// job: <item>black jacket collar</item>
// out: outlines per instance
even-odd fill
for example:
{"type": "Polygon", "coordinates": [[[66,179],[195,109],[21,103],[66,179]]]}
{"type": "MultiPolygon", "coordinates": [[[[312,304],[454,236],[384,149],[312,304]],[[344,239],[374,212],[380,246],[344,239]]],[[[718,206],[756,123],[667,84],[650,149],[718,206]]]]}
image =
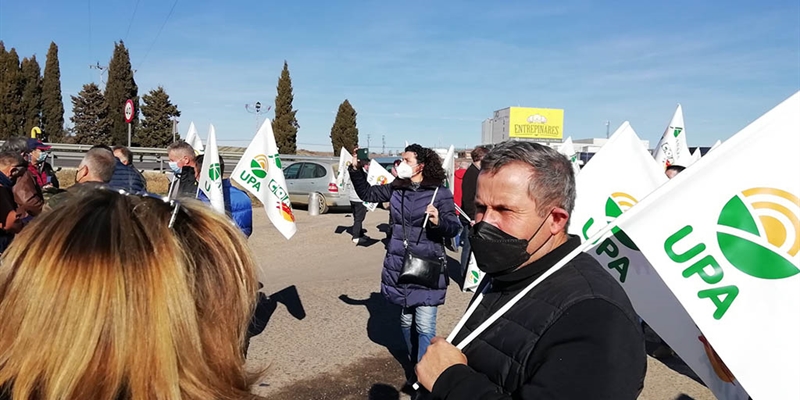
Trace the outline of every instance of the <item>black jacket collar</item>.
{"type": "Polygon", "coordinates": [[[568,235],[567,241],[532,263],[513,272],[500,276],[494,277],[492,281],[492,291],[516,291],[525,287],[540,276],[551,267],[567,255],[581,244],[580,238],[575,235],[568,235]]]}

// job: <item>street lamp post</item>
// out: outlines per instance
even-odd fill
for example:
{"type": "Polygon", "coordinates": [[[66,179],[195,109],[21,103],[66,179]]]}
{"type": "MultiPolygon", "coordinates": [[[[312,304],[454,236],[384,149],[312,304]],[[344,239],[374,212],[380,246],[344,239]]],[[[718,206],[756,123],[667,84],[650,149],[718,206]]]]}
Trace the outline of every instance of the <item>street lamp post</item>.
{"type": "Polygon", "coordinates": [[[245,104],[245,108],[248,112],[256,115],[256,132],[260,127],[260,116],[262,113],[266,113],[271,110],[271,106],[267,107],[267,109],[262,111],[262,105],[260,101],[257,101],[253,104],[245,104]]]}

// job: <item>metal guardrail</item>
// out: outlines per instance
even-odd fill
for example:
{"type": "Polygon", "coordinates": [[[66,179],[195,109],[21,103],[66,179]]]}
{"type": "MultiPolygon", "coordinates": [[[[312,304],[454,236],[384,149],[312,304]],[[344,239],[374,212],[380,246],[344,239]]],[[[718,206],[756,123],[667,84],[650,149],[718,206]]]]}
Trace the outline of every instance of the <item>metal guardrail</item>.
{"type": "MultiPolygon", "coordinates": [[[[83,158],[85,153],[92,148],[92,145],[78,144],[47,143],[51,148],[51,155],[50,160],[51,164],[54,168],[58,168],[59,164],[68,161],[79,161],[83,158]]],[[[134,155],[134,163],[140,164],[140,168],[146,165],[152,166],[157,164],[159,168],[144,168],[150,170],[158,170],[163,173],[165,169],[165,163],[168,161],[166,148],[156,148],[133,147],[129,148],[134,155]]],[[[241,150],[226,150],[220,151],[220,156],[226,165],[226,169],[232,170],[239,161],[244,153],[245,149],[241,147],[241,150]]],[[[297,161],[330,161],[337,162],[338,158],[327,156],[312,156],[292,155],[280,154],[281,160],[286,162],[297,161]]],[[[1,146],[5,141],[0,141],[1,146]]]]}

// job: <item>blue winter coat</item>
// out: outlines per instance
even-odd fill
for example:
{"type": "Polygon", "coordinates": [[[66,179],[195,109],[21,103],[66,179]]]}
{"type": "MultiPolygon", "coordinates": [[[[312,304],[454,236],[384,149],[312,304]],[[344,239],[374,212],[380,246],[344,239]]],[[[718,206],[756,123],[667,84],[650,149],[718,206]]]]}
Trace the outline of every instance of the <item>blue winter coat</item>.
{"type": "Polygon", "coordinates": [[[381,292],[389,302],[403,307],[426,306],[436,306],[444,304],[448,279],[446,271],[440,276],[438,286],[434,289],[418,285],[397,283],[403,264],[405,251],[403,244],[403,223],[407,233],[409,250],[418,256],[431,259],[446,257],[443,243],[445,239],[455,237],[462,227],[455,213],[453,196],[451,191],[437,182],[423,181],[416,191],[408,179],[396,179],[390,185],[371,186],[367,183],[365,171],[350,169],[350,177],[358,195],[364,202],[390,202],[390,210],[392,223],[391,236],[384,261],[381,279],[381,292]],[[433,204],[439,210],[439,224],[435,226],[429,222],[423,233],[422,228],[426,209],[430,202],[437,186],[439,189],[433,204]]]}
{"type": "MultiPolygon", "coordinates": [[[[248,237],[252,234],[252,201],[246,193],[231,185],[230,179],[223,179],[222,184],[225,208],[226,212],[236,224],[244,234],[248,237]]],[[[210,201],[204,193],[200,190],[198,199],[204,202],[210,201]]]]}
{"type": "Polygon", "coordinates": [[[146,183],[142,175],[132,166],[123,164],[116,158],[116,165],[111,180],[108,184],[110,186],[117,189],[123,189],[132,193],[137,193],[146,191],[146,183]]]}

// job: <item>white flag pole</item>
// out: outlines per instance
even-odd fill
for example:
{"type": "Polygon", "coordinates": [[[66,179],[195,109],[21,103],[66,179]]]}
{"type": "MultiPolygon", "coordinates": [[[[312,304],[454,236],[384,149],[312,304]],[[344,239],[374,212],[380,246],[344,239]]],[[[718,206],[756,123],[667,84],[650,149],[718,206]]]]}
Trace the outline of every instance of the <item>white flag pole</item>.
{"type": "Polygon", "coordinates": [[[471,223],[474,223],[475,221],[469,218],[469,217],[458,205],[454,203],[454,205],[456,209],[460,214],[461,215],[471,223]]]}
{"type": "MultiPolygon", "coordinates": [[[[422,228],[425,229],[430,216],[430,214],[426,213],[422,228]]],[[[430,205],[433,205],[434,201],[439,189],[439,187],[436,187],[436,188],[433,195],[431,200],[430,205]]]]}

